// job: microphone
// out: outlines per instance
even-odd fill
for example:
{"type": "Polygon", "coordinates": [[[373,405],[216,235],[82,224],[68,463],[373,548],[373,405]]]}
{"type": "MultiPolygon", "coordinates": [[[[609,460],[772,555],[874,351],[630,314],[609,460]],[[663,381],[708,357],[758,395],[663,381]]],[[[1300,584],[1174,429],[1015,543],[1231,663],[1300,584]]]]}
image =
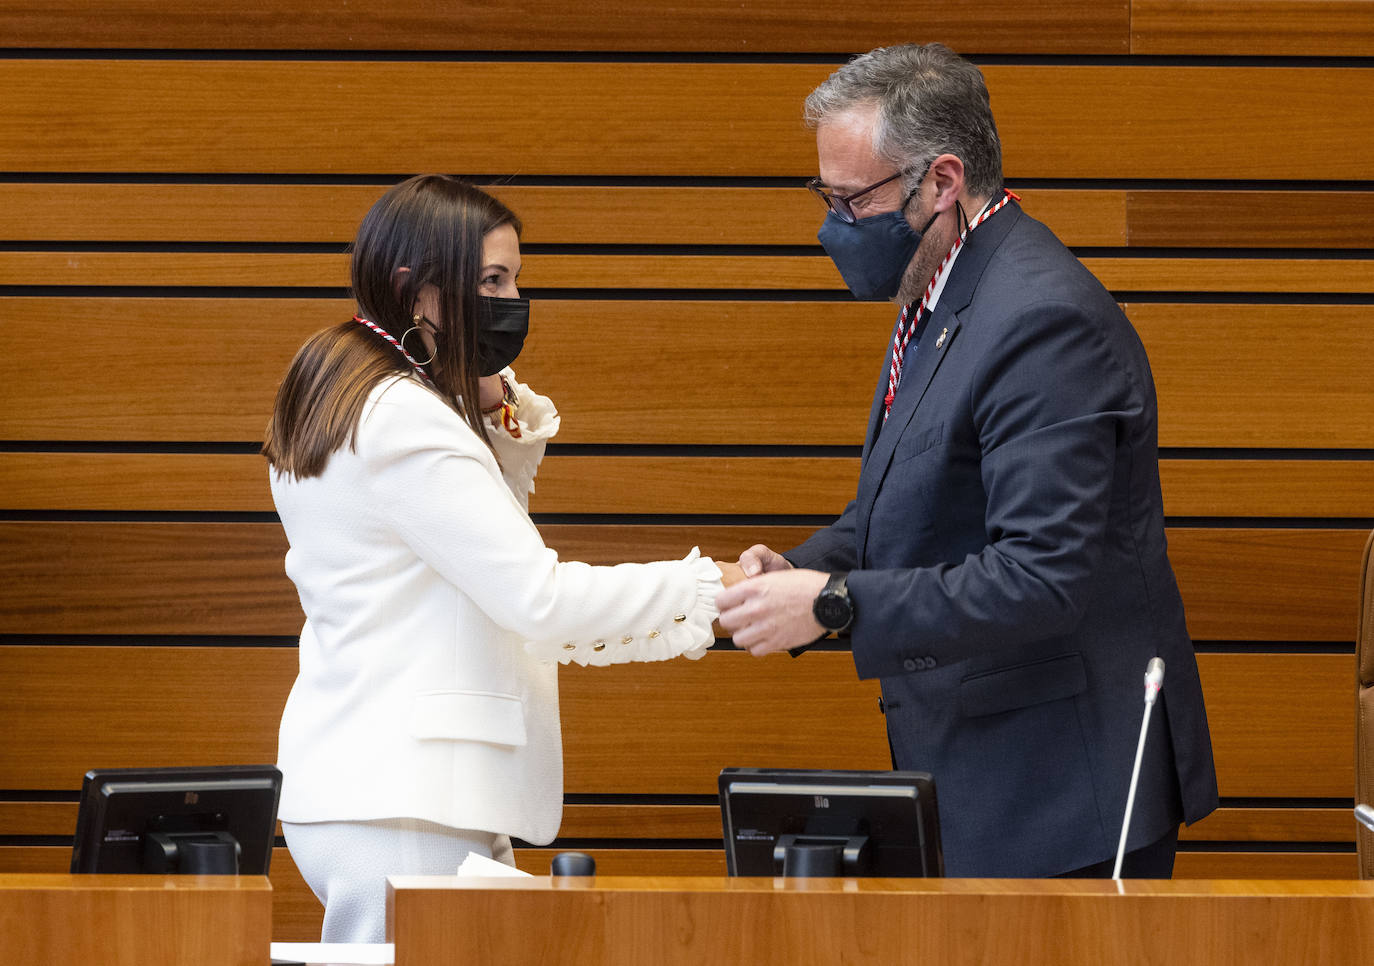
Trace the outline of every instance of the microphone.
{"type": "Polygon", "coordinates": [[[1135,759],[1130,781],[1121,834],[1113,872],[1112,878],[1119,881],[1137,786],[1146,741],[1149,718],[1159,692],[1162,688],[1165,666],[1162,658],[1156,657],[1149,660],[1144,679],[1144,710],[1135,759]]]}
{"type": "Polygon", "coordinates": [[[582,852],[571,851],[558,853],[552,860],[551,869],[551,876],[595,876],[595,862],[592,857],[582,852]]]}
{"type": "Polygon", "coordinates": [[[1165,666],[1161,658],[1155,657],[1148,663],[1145,678],[1145,701],[1147,705],[1153,705],[1162,686],[1165,666]]]}
{"type": "Polygon", "coordinates": [[[1359,804],[1354,809],[1354,815],[1365,827],[1374,832],[1374,808],[1367,804],[1359,804]]]}

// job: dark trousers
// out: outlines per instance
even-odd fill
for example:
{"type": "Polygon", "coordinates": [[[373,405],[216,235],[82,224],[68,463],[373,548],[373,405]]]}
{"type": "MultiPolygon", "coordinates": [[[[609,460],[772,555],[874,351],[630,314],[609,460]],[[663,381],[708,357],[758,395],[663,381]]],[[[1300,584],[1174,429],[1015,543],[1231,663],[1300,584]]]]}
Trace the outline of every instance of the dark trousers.
{"type": "MultiPolygon", "coordinates": [[[[1170,832],[1155,842],[1126,853],[1123,858],[1121,878],[1171,879],[1177,847],[1179,830],[1176,825],[1170,832]]],[[[1073,878],[1111,878],[1115,864],[1115,856],[1111,859],[1068,872],[1056,877],[1073,878]]]]}

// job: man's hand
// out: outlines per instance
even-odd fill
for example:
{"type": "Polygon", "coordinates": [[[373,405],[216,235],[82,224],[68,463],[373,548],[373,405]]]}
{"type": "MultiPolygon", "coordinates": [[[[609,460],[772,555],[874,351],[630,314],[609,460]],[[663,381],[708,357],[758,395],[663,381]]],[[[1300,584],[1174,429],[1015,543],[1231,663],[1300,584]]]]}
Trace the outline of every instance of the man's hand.
{"type": "Polygon", "coordinates": [[[754,545],[741,554],[738,562],[746,576],[753,577],[762,574],[792,569],[792,564],[781,555],[764,545],[754,545]]]}
{"type": "Polygon", "coordinates": [[[747,649],[756,657],[810,643],[827,632],[815,619],[812,608],[816,597],[825,586],[829,575],[820,571],[791,569],[789,565],[728,587],[717,596],[716,603],[720,612],[719,623],[732,636],[736,646],[747,649]]]}

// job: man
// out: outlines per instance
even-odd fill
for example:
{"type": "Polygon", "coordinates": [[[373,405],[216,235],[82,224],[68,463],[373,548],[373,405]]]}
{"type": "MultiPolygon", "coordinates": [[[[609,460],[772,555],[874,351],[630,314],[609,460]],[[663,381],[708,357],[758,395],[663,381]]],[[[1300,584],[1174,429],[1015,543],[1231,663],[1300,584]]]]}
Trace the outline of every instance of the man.
{"type": "Polygon", "coordinates": [[[1198,671],[1166,550],[1157,456],[1157,408],[1152,378],[1143,345],[1107,291],[1043,225],[1024,214],[1002,184],[1000,145],[981,72],[939,44],[872,50],[834,73],[806,100],[807,121],[816,131],[821,179],[811,185],[831,209],[818,236],[856,296],[891,298],[902,308],[870,412],[857,495],[837,521],[784,555],[756,545],[739,562],[753,577],[720,594],[721,624],[755,655],[804,646],[831,630],[848,633],[859,677],[880,679],[894,767],[931,772],[936,781],[947,872],[959,876],[1109,875],[1114,864],[1143,709],[1145,669],[1156,655],[1167,664],[1167,685],[1152,715],[1122,874],[1169,877],[1181,820],[1196,821],[1217,807],[1217,788],[1198,671]]]}

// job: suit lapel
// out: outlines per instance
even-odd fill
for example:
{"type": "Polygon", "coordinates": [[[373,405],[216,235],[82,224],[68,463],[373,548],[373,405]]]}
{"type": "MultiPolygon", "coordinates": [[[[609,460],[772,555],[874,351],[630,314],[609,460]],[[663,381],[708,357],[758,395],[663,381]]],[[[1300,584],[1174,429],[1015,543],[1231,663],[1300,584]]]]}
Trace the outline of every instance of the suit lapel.
{"type": "Polygon", "coordinates": [[[861,467],[866,466],[871,451],[878,437],[882,424],[883,402],[885,398],[896,330],[901,317],[900,312],[887,341],[887,349],[876,385],[869,416],[861,460],[861,467]]]}
{"type": "Polygon", "coordinates": [[[992,256],[1021,215],[1019,207],[1012,203],[971,232],[956,261],[932,316],[924,328],[915,355],[903,373],[886,423],[882,423],[882,408],[891,356],[891,341],[870,417],[857,495],[857,558],[861,568],[864,564],[870,516],[898,441],[914,418],[942,361],[950,350],[963,323],[959,315],[971,302],[978,283],[992,256]]]}
{"type": "Polygon", "coordinates": [[[882,424],[882,395],[877,402],[877,416],[881,429],[871,447],[861,469],[857,512],[858,558],[862,567],[868,534],[869,517],[897,444],[916,412],[946,352],[954,343],[960,324],[941,299],[924,330],[921,341],[903,374],[886,423],[882,424]]]}

